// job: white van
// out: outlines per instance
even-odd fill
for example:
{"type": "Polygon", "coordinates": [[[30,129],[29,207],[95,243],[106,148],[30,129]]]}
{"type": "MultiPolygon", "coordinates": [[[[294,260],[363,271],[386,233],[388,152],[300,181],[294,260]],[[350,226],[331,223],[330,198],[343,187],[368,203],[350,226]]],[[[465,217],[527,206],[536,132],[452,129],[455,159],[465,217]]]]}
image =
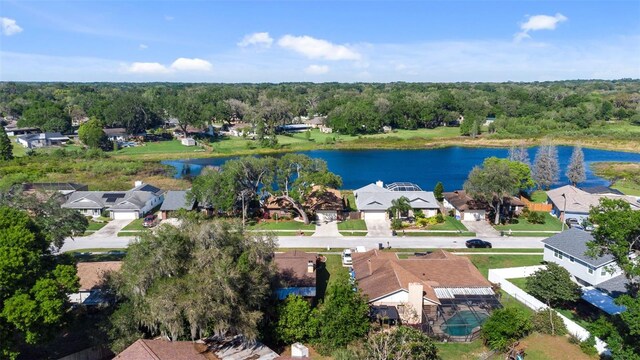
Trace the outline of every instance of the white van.
{"type": "Polygon", "coordinates": [[[352,264],[352,250],[350,249],[344,249],[342,253],[342,262],[343,266],[351,266],[352,264]]]}

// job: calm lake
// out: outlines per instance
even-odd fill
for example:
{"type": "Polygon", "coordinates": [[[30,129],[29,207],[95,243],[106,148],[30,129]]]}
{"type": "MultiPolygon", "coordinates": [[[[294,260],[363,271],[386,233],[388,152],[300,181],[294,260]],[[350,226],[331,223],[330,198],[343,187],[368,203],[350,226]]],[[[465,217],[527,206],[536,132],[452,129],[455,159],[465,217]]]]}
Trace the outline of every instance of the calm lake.
{"type": "MultiPolygon", "coordinates": [[[[330,170],[343,178],[343,189],[356,189],[378,180],[388,183],[399,181],[412,182],[417,184],[425,190],[431,191],[438,181],[442,181],[446,191],[461,189],[472,167],[482,164],[484,158],[491,157],[507,158],[509,149],[485,148],[448,147],[437,149],[409,150],[317,150],[300,152],[311,157],[325,159],[330,170]]],[[[607,161],[640,162],[640,154],[592,149],[583,149],[587,166],[587,180],[579,186],[609,185],[607,181],[594,175],[589,168],[589,163],[607,161]]],[[[168,160],[161,163],[176,167],[176,178],[186,175],[197,176],[206,165],[220,166],[229,158],[207,158],[202,159],[168,160]]],[[[573,148],[566,146],[558,146],[560,170],[560,179],[557,185],[563,185],[569,183],[564,173],[569,161],[573,148]]],[[[529,148],[529,158],[533,161],[537,148],[529,148]]]]}

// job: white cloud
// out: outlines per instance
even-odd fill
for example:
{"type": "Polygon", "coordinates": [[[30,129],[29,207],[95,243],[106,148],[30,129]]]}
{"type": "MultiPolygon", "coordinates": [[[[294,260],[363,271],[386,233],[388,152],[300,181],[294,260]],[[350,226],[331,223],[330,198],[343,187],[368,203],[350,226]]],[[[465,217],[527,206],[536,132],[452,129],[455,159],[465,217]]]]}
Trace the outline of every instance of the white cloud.
{"type": "Polygon", "coordinates": [[[131,73],[144,74],[165,74],[171,71],[167,67],[159,63],[155,62],[135,62],[127,67],[127,71],[131,73]]]}
{"type": "Polygon", "coordinates": [[[174,17],[173,16],[165,15],[164,18],[166,21],[173,21],[174,19],[174,17]]]}
{"type": "Polygon", "coordinates": [[[18,24],[17,26],[16,20],[4,17],[0,17],[0,23],[2,30],[2,34],[7,35],[5,36],[10,36],[14,35],[23,31],[23,30],[18,24]]]}
{"type": "Polygon", "coordinates": [[[318,39],[308,36],[298,36],[286,35],[278,40],[278,45],[286,49],[294,51],[312,59],[339,60],[359,60],[362,55],[344,45],[337,45],[322,39],[318,39]]]}
{"type": "Polygon", "coordinates": [[[520,27],[522,31],[517,33],[516,33],[514,37],[515,41],[520,41],[526,38],[530,38],[529,31],[548,30],[555,30],[558,24],[568,20],[567,17],[559,13],[558,13],[553,16],[547,15],[538,15],[530,16],[527,21],[521,24],[520,27]]]}
{"type": "Polygon", "coordinates": [[[177,58],[171,65],[171,70],[182,71],[197,71],[204,72],[211,71],[213,67],[211,63],[205,60],[197,58],[190,59],[188,58],[177,58]]]}
{"type": "Polygon", "coordinates": [[[144,44],[140,44],[139,47],[140,50],[144,50],[148,48],[148,45],[144,44]]]}
{"type": "Polygon", "coordinates": [[[307,74],[317,75],[324,74],[328,73],[330,69],[327,65],[319,65],[313,64],[304,69],[307,74]]]}
{"type": "Polygon", "coordinates": [[[245,35],[241,42],[237,43],[238,46],[243,47],[247,47],[252,45],[264,47],[268,48],[272,45],[273,41],[268,32],[258,32],[251,34],[245,35]]]}

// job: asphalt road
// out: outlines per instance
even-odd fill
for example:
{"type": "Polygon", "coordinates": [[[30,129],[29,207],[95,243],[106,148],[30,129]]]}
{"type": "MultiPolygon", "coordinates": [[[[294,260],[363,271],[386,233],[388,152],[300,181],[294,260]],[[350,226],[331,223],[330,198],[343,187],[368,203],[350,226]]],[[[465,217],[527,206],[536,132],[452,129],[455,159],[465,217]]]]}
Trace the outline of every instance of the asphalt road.
{"type": "MultiPolygon", "coordinates": [[[[340,248],[364,246],[368,249],[377,248],[380,242],[386,247],[387,243],[394,248],[465,248],[466,237],[382,237],[322,237],[300,236],[283,236],[278,238],[279,247],[286,248],[340,248]]],[[[126,248],[131,241],[135,241],[135,237],[99,236],[101,237],[83,237],[67,240],[61,250],[63,252],[74,250],[90,248],[126,248]]],[[[494,248],[525,248],[538,249],[543,248],[542,237],[484,237],[483,239],[491,242],[494,248]]]]}

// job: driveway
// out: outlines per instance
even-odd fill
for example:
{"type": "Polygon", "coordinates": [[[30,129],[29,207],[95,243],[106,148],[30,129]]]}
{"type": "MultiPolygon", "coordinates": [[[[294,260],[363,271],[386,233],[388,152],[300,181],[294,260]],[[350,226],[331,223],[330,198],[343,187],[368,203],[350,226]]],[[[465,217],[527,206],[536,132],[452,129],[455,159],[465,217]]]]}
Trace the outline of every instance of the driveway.
{"type": "Polygon", "coordinates": [[[500,237],[500,232],[496,230],[485,220],[480,221],[462,221],[463,225],[470,231],[476,233],[477,237],[485,238],[492,237],[500,237]]]}
{"type": "Polygon", "coordinates": [[[337,226],[338,222],[336,221],[330,221],[326,222],[318,221],[316,223],[316,227],[315,232],[311,237],[341,237],[342,235],[340,234],[337,226]]]}
{"type": "Polygon", "coordinates": [[[113,220],[99,230],[88,236],[81,237],[77,237],[73,239],[69,238],[66,239],[64,244],[60,251],[63,252],[74,250],[90,248],[124,248],[136,237],[118,237],[117,234],[120,231],[133,220],[113,220]]]}
{"type": "Polygon", "coordinates": [[[391,235],[390,223],[389,220],[373,219],[365,219],[366,224],[368,233],[367,232],[367,237],[390,237],[391,235]]]}

